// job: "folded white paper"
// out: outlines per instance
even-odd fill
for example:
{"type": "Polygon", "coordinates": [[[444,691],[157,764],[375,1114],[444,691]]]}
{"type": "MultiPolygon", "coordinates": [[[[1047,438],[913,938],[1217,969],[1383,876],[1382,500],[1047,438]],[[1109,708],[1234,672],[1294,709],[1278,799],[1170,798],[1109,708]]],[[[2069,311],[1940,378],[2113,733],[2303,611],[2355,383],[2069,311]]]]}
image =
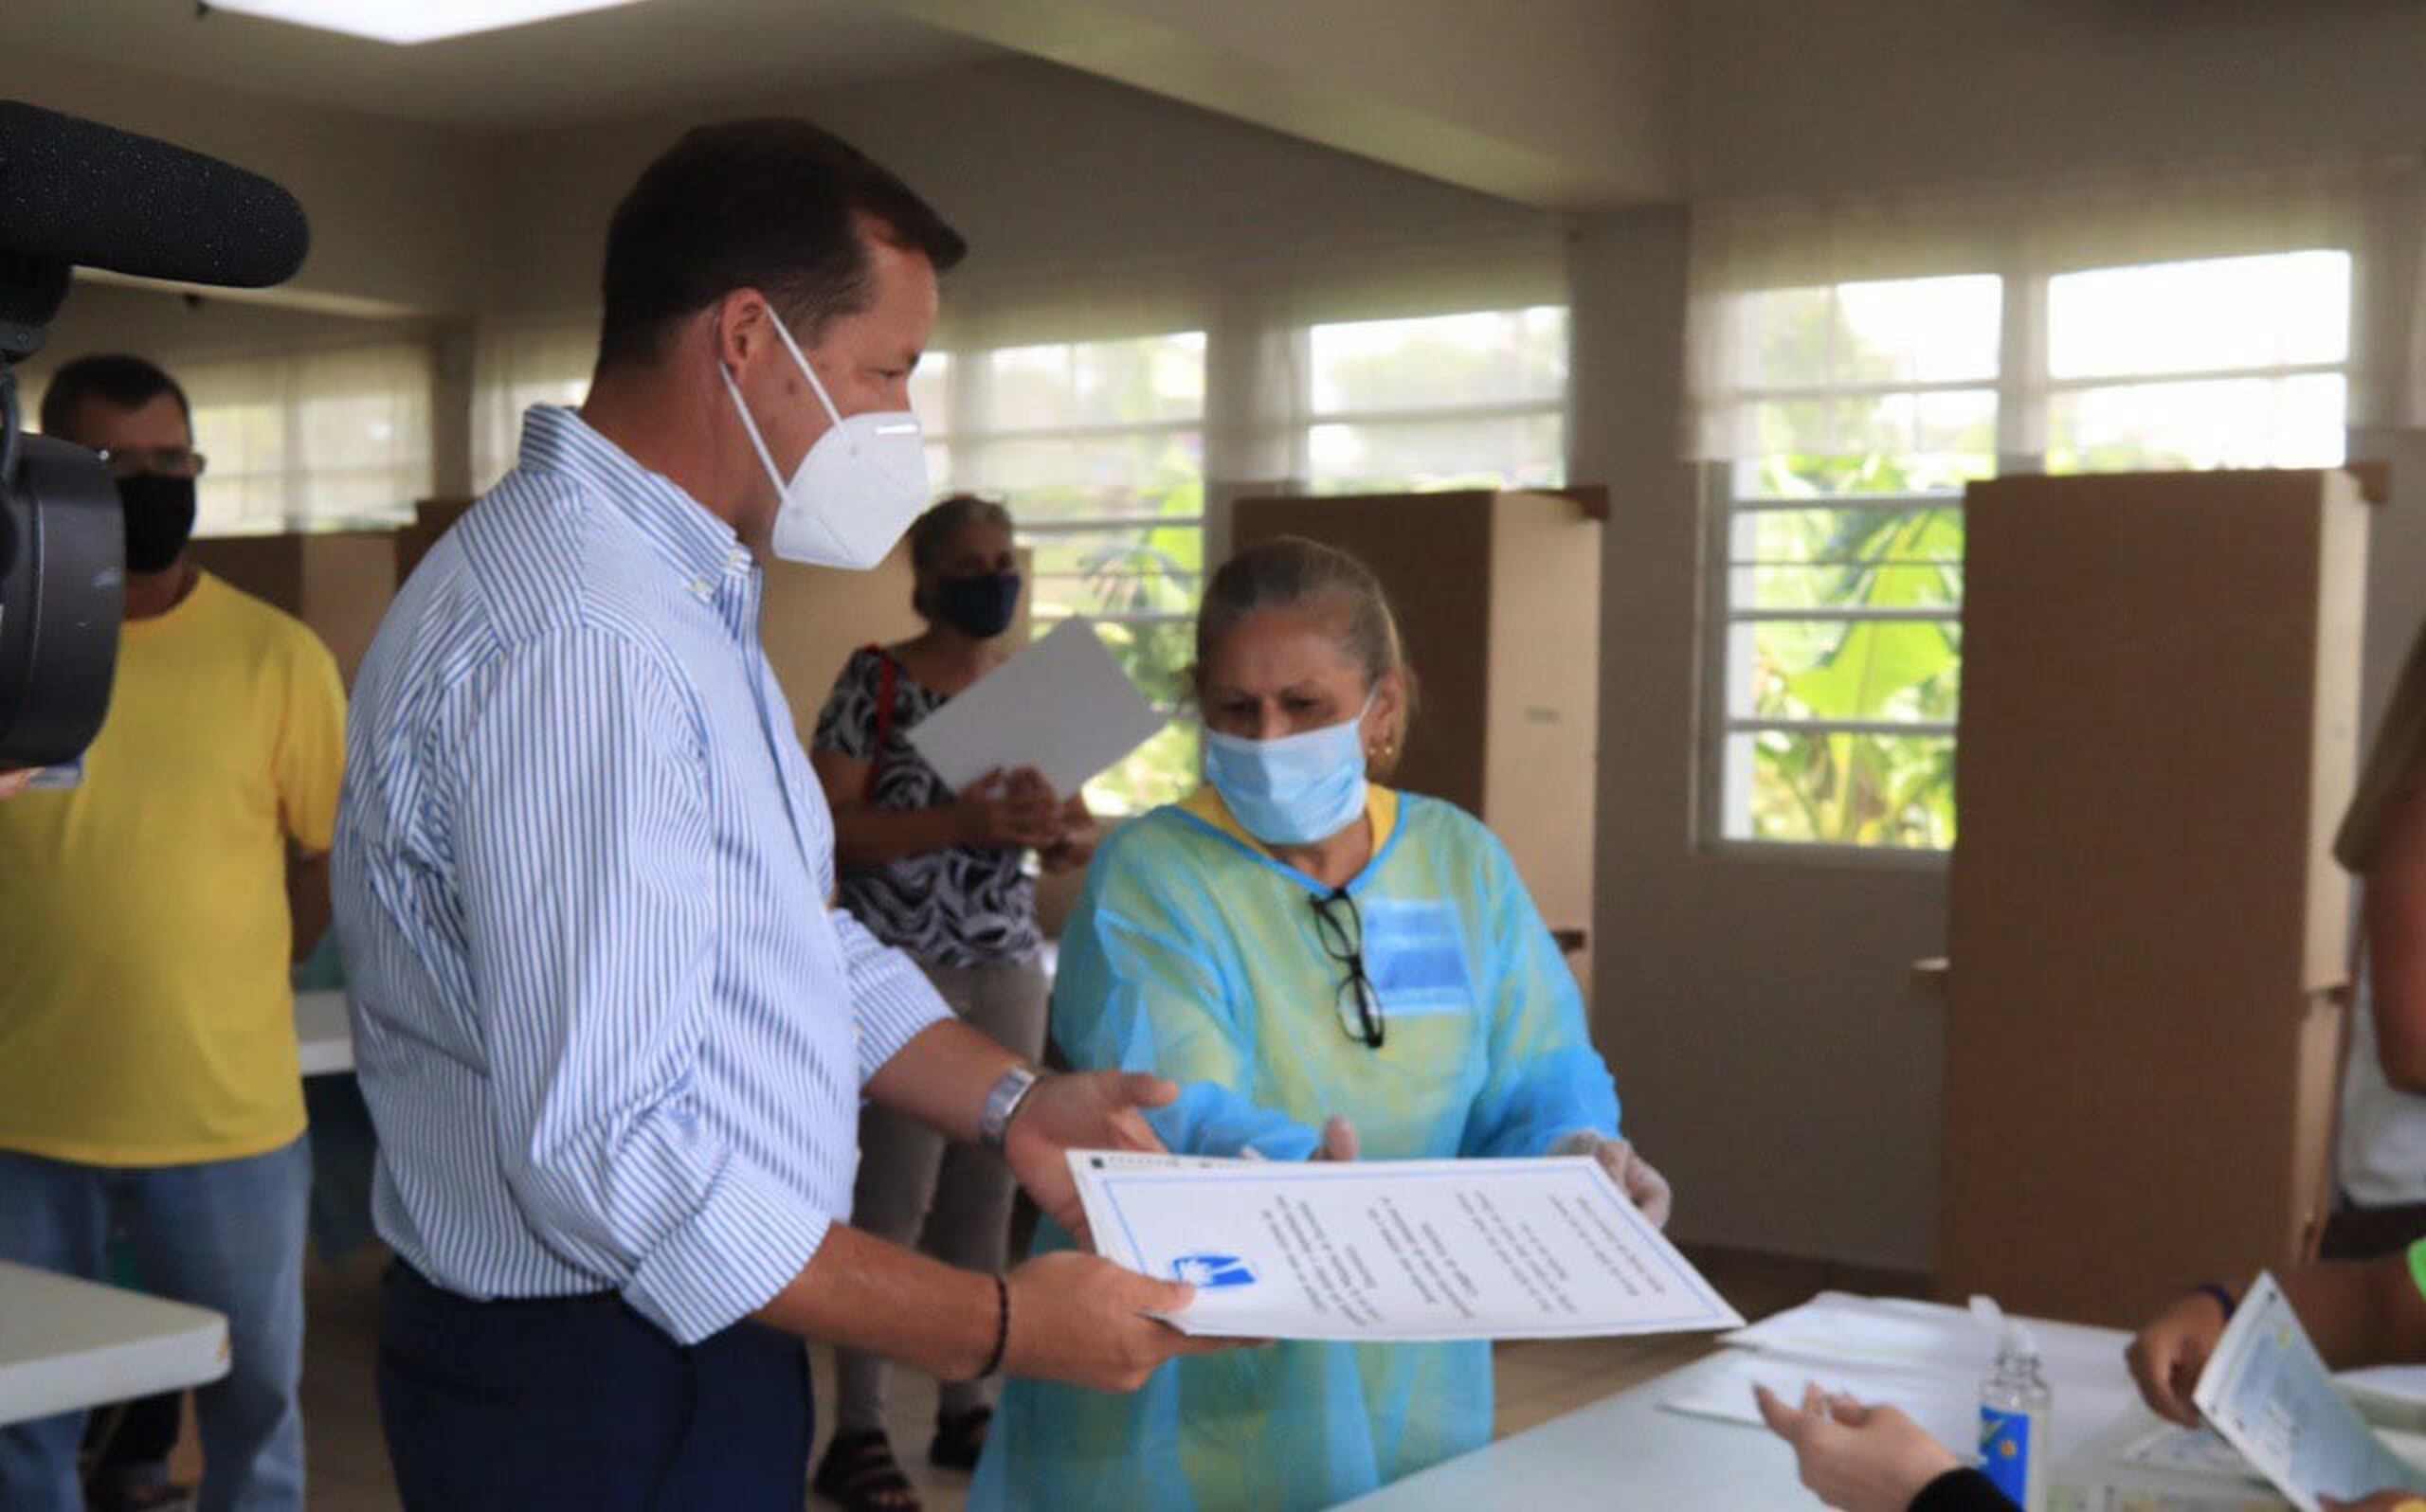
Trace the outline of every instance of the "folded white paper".
{"type": "Polygon", "coordinates": [[[1188,1334],[1266,1339],[1403,1341],[1628,1335],[1740,1328],[1743,1320],[1588,1159],[1205,1164],[1171,1157],[1077,1151],[1069,1156],[1098,1251],[1150,1276],[1188,1280],[1198,1287],[1193,1305],[1168,1320],[1188,1334]]]}
{"type": "Polygon", "coordinates": [[[951,789],[965,789],[997,770],[1037,768],[1058,794],[1070,795],[1163,729],[1166,719],[1141,695],[1085,619],[1072,618],[910,728],[906,738],[951,789]]]}

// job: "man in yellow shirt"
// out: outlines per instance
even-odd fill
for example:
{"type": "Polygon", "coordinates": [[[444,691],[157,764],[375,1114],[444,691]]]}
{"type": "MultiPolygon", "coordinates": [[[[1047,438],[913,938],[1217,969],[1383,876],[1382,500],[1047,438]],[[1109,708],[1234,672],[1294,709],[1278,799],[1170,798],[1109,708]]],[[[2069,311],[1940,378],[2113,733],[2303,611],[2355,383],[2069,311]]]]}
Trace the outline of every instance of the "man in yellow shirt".
{"type": "MultiPolygon", "coordinates": [[[[118,479],[127,524],[126,619],[111,709],[72,789],[29,791],[0,807],[0,1257],[101,1280],[110,1233],[125,1233],[145,1287],[226,1313],[231,1324],[231,1374],[197,1393],[207,1512],[302,1506],[302,1431],[296,1401],[302,1328],[301,1272],[309,1165],[288,969],[294,945],[287,889],[290,859],[322,855],[331,842],[341,771],[345,699],[333,657],[302,624],[196,568],[186,553],[200,471],[185,395],[166,373],[136,357],[86,357],[59,370],[41,406],[44,431],[98,449],[118,479]]],[[[81,1413],[0,1429],[0,1508],[81,1512],[76,1467],[81,1413]]]]}

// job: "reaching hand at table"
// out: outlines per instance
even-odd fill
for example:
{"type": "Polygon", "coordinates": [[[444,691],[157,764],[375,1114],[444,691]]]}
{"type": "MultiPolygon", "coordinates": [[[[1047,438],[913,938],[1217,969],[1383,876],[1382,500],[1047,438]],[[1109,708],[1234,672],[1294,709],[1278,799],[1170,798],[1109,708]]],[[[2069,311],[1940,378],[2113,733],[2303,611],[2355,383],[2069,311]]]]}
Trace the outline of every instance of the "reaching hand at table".
{"type": "Polygon", "coordinates": [[[2201,1420],[2191,1397],[2197,1383],[2228,1323],[2221,1302],[2208,1293],[2197,1292],[2172,1303],[2144,1328],[2126,1350],[2131,1377],[2147,1407],[2159,1415],[2187,1428],[2199,1428],[2201,1420]]]}
{"type": "Polygon", "coordinates": [[[1663,1230],[1673,1211],[1673,1190],[1667,1179],[1635,1150],[1628,1140],[1608,1138],[1591,1131],[1578,1131],[1553,1145],[1552,1154],[1592,1156],[1619,1188],[1655,1226],[1663,1230]]]}
{"type": "Polygon", "coordinates": [[[1929,1484],[1963,1467],[1955,1455],[1897,1408],[1866,1406],[1848,1396],[1824,1395],[1816,1384],[1807,1387],[1800,1409],[1790,1406],[1765,1388],[1754,1388],[1760,1411],[1769,1429],[1794,1448],[1801,1483],[1828,1505],[1845,1512],[1904,1512],[1929,1484]]]}
{"type": "Polygon", "coordinates": [[[22,769],[0,769],[0,801],[18,795],[28,787],[36,774],[36,769],[26,768],[22,769]]]}

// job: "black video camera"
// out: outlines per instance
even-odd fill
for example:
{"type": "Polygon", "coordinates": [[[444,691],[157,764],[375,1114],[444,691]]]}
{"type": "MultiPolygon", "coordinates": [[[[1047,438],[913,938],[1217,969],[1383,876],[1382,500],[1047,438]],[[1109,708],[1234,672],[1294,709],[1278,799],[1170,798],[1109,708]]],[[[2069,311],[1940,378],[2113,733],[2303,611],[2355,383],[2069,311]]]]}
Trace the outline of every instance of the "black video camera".
{"type": "Polygon", "coordinates": [[[283,282],[299,267],[308,247],[308,225],[293,195],[264,178],[167,144],[18,102],[0,100],[0,770],[72,761],[91,743],[108,708],[123,604],[122,520],[115,481],[91,451],[25,431],[14,369],[43,344],[78,264],[185,283],[258,288],[283,282]]]}

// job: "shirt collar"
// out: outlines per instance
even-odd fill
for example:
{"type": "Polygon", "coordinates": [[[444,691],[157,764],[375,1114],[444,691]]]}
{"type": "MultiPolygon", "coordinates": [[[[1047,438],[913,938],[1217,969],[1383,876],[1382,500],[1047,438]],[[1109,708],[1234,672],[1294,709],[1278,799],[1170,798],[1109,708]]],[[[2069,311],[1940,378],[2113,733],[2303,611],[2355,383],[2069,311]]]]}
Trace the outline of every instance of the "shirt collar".
{"type": "Polygon", "coordinates": [[[615,443],[587,424],[572,408],[534,405],[525,414],[519,459],[523,468],[571,475],[590,493],[607,498],[678,571],[694,592],[700,592],[752,562],[733,529],[667,477],[643,468],[615,443]]]}

